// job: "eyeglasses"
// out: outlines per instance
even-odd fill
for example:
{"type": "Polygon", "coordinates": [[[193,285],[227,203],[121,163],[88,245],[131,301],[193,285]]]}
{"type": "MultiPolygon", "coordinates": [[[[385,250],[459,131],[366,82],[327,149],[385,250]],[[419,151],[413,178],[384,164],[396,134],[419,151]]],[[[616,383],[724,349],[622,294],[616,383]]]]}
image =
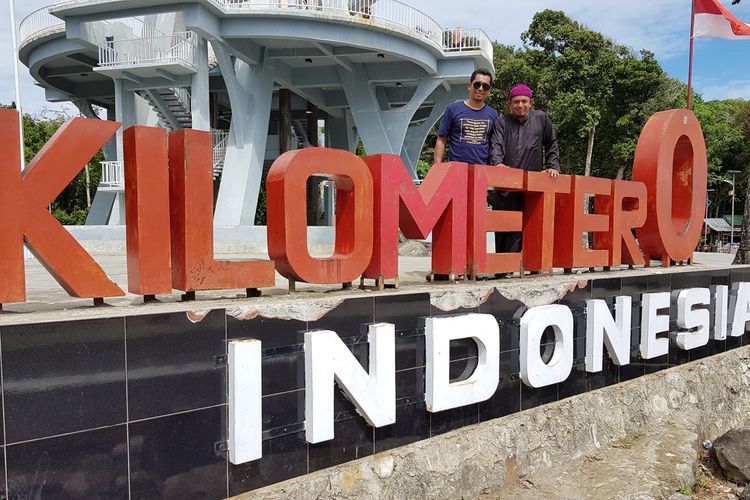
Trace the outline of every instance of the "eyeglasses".
{"type": "Polygon", "coordinates": [[[480,88],[484,90],[484,91],[488,91],[491,89],[491,85],[487,83],[483,83],[478,81],[476,81],[472,84],[474,89],[479,90],[480,88]]]}

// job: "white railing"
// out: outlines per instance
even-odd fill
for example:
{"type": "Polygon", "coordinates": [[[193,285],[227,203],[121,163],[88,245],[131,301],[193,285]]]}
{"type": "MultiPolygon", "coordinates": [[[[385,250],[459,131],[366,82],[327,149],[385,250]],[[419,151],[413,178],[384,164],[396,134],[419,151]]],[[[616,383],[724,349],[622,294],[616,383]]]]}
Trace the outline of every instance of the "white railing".
{"type": "Polygon", "coordinates": [[[161,31],[151,24],[146,23],[142,17],[130,17],[128,18],[123,18],[103,20],[102,23],[110,25],[121,24],[126,26],[131,29],[134,38],[148,38],[148,39],[160,37],[166,37],[170,35],[161,31]]]}
{"type": "Polygon", "coordinates": [[[192,65],[194,49],[194,39],[190,31],[176,32],[169,36],[108,41],[99,43],[99,66],[108,68],[122,66],[135,66],[145,64],[165,64],[177,62],[182,62],[192,65]]]}
{"type": "MultiPolygon", "coordinates": [[[[303,15],[308,12],[343,21],[357,22],[405,32],[412,36],[420,38],[447,52],[480,50],[492,59],[492,42],[485,32],[478,28],[466,28],[444,29],[430,16],[398,0],[208,0],[227,14],[257,12],[292,15],[303,15]]],[[[49,14],[47,6],[27,16],[21,23],[21,40],[43,35],[42,31],[54,29],[64,31],[64,22],[49,14]]],[[[146,60],[156,62],[163,60],[159,43],[151,43],[130,41],[131,46],[122,46],[121,52],[139,54],[133,58],[125,57],[125,62],[116,64],[134,64],[133,60],[146,60]]],[[[154,27],[137,18],[105,21],[110,23],[121,22],[131,27],[136,38],[140,40],[155,40],[167,38],[154,27]]],[[[173,45],[176,52],[184,52],[185,59],[192,63],[193,44],[183,40],[173,45]]],[[[105,60],[110,60],[112,49],[111,45],[100,44],[100,60],[103,51],[105,60]]],[[[184,31],[171,36],[185,35],[184,31]]],[[[126,41],[115,41],[116,44],[126,41]]]]}
{"type": "Polygon", "coordinates": [[[493,49],[491,40],[481,28],[464,28],[458,27],[443,32],[442,42],[444,50],[448,52],[454,52],[480,50],[488,53],[491,58],[493,49]]]}
{"type": "Polygon", "coordinates": [[[229,135],[228,131],[220,130],[212,130],[213,142],[213,167],[215,171],[219,165],[223,164],[226,154],[226,152],[229,135]]]}
{"type": "Polygon", "coordinates": [[[104,161],[100,163],[102,170],[100,186],[107,188],[111,188],[120,189],[124,188],[124,166],[122,161],[104,161]]]}
{"type": "Polygon", "coordinates": [[[19,36],[20,46],[23,46],[26,42],[32,38],[36,38],[56,33],[65,31],[65,22],[52,15],[48,12],[50,6],[45,6],[31,13],[22,20],[19,27],[19,36]]]}
{"type": "Polygon", "coordinates": [[[263,11],[273,11],[277,13],[297,14],[300,10],[315,11],[334,17],[338,17],[345,20],[360,21],[368,24],[405,29],[413,35],[425,38],[440,47],[443,29],[436,21],[426,14],[408,5],[396,0],[210,0],[228,12],[243,12],[256,10],[263,11]]]}
{"type": "Polygon", "coordinates": [[[191,98],[190,94],[186,88],[177,87],[172,89],[180,102],[184,106],[185,110],[190,111],[191,109],[191,98]]]}

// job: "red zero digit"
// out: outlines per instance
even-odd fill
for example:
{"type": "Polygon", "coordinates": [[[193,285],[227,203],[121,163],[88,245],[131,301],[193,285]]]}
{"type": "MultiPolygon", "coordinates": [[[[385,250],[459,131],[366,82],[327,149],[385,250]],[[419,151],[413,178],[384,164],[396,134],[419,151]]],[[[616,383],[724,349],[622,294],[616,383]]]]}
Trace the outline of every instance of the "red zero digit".
{"type": "Polygon", "coordinates": [[[700,238],[705,208],[707,181],[707,160],[705,143],[701,127],[694,114],[687,110],[671,110],[658,113],[651,117],[641,133],[637,147],[633,169],[633,181],[643,182],[648,189],[646,224],[636,232],[641,247],[645,255],[654,259],[677,261],[689,260],[700,238]]]}

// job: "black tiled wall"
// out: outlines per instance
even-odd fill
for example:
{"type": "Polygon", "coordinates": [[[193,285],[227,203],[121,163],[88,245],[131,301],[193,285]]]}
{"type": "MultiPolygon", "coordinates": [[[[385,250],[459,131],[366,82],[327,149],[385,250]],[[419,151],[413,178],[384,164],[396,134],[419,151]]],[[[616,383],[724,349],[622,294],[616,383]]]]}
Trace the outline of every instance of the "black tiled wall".
{"type": "MultiPolygon", "coordinates": [[[[0,465],[0,493],[3,497],[92,498],[223,498],[474,424],[617,383],[749,343],[749,336],[710,344],[686,353],[673,348],[662,360],[639,359],[640,293],[750,281],[750,273],[742,269],[595,280],[571,291],[558,301],[572,308],[575,324],[574,369],[566,383],[540,389],[527,388],[520,380],[519,348],[520,320],[526,308],[494,291],[486,302],[475,308],[446,313],[431,306],[429,294],[378,295],[348,300],[314,322],[257,317],[241,320],[226,316],[225,310],[214,310],[202,318],[180,313],[0,327],[4,427],[0,439],[5,466],[0,465]],[[394,323],[396,331],[396,424],[381,428],[370,428],[339,389],[335,394],[335,439],[311,446],[304,439],[304,331],[320,329],[335,330],[367,369],[367,325],[374,322],[394,323]],[[424,317],[475,312],[495,315],[500,331],[500,372],[498,389],[490,400],[462,408],[431,414],[424,409],[425,373],[424,317]],[[226,454],[226,340],[249,337],[263,341],[263,459],[239,466],[229,465],[226,454]],[[585,299],[604,298],[613,309],[615,295],[633,295],[632,364],[618,368],[604,353],[602,373],[585,372],[585,299]]],[[[455,381],[469,374],[478,360],[474,342],[458,341],[451,344],[451,376],[455,381]]]]}

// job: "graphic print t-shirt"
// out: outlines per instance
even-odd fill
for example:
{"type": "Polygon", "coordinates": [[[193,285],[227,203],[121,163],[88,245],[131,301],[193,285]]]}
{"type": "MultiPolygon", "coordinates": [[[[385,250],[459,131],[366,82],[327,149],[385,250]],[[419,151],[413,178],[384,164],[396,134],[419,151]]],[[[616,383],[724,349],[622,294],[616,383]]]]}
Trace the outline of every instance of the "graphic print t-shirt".
{"type": "Polygon", "coordinates": [[[448,157],[449,161],[465,162],[471,164],[487,165],[489,160],[489,142],[495,122],[498,118],[498,112],[486,104],[481,110],[474,110],[461,101],[448,106],[443,117],[439,130],[438,135],[449,138],[449,150],[448,157]]]}

